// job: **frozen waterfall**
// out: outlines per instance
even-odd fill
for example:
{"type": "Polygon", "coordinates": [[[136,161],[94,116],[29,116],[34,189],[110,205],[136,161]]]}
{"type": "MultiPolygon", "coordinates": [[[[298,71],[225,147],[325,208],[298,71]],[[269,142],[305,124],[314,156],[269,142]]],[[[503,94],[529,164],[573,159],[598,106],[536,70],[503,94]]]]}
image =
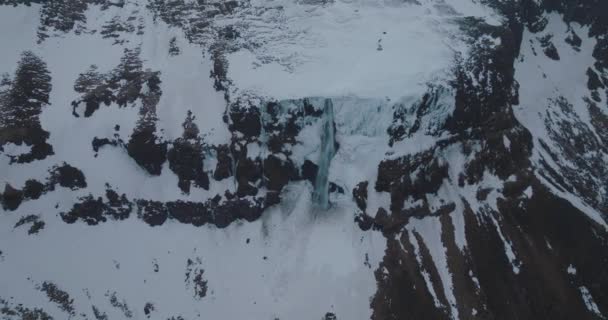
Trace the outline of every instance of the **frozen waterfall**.
{"type": "Polygon", "coordinates": [[[335,154],[335,129],[333,103],[330,99],[325,99],[322,119],[321,140],[320,150],[317,175],[316,176],[313,197],[313,202],[319,207],[323,209],[329,209],[329,184],[328,177],[331,161],[335,154]]]}

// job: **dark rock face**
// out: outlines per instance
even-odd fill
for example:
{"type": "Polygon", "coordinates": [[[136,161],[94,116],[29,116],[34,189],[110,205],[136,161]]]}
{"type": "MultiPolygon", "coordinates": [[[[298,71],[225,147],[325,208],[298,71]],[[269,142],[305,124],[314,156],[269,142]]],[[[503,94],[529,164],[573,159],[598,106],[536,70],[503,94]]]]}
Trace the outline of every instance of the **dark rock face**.
{"type": "Polygon", "coordinates": [[[118,144],[120,143],[115,140],[111,140],[107,138],[99,138],[95,137],[92,141],[92,147],[95,152],[99,152],[100,148],[107,145],[116,146],[120,145],[118,144]]]}
{"type": "Polygon", "coordinates": [[[213,174],[213,178],[218,181],[220,181],[233,175],[232,168],[232,159],[230,155],[230,151],[229,146],[225,145],[220,145],[216,147],[216,152],[217,164],[215,170],[213,174]]]}
{"type": "Polygon", "coordinates": [[[333,313],[329,312],[327,312],[324,317],[323,319],[326,320],[337,320],[337,316],[333,313]]]}
{"type": "Polygon", "coordinates": [[[158,226],[164,224],[168,217],[168,212],[165,206],[162,202],[145,200],[138,200],[136,201],[138,208],[138,217],[144,221],[151,226],[158,226]]]}
{"type": "Polygon", "coordinates": [[[90,195],[80,199],[81,202],[74,204],[73,208],[68,212],[64,212],[60,214],[63,220],[67,223],[74,223],[78,220],[81,220],[89,225],[95,225],[100,222],[104,222],[107,220],[104,216],[104,212],[105,206],[103,202],[101,197],[95,198],[90,195]]]}
{"type": "Polygon", "coordinates": [[[394,160],[384,160],[379,164],[378,171],[378,177],[375,187],[376,191],[381,192],[389,192],[391,195],[391,212],[399,212],[403,207],[403,202],[407,197],[411,197],[416,200],[423,199],[425,194],[433,194],[438,191],[447,175],[447,165],[440,163],[438,159],[434,156],[434,149],[420,154],[412,156],[407,156],[394,160]],[[409,175],[416,173],[413,178],[409,175]]]}
{"type": "Polygon", "coordinates": [[[106,205],[105,211],[105,215],[109,215],[115,220],[123,220],[128,218],[133,209],[133,205],[127,198],[125,194],[120,195],[110,188],[106,189],[106,197],[108,201],[106,205]]]}
{"type": "Polygon", "coordinates": [[[86,21],[86,17],[84,13],[87,8],[87,2],[83,0],[66,0],[68,1],[56,2],[57,1],[44,2],[40,14],[40,21],[41,23],[38,32],[39,43],[49,37],[48,32],[57,31],[65,33],[71,31],[78,24],[84,24],[86,21]]]}
{"type": "Polygon", "coordinates": [[[370,217],[365,213],[360,213],[355,216],[354,221],[354,222],[358,224],[359,228],[364,231],[367,231],[373,228],[378,230],[380,226],[375,223],[375,219],[370,217]]]}
{"type": "Polygon", "coordinates": [[[3,146],[8,143],[19,145],[25,145],[32,148],[29,152],[16,156],[11,156],[11,162],[27,163],[37,160],[41,160],[54,153],[52,146],[47,143],[49,133],[41,127],[39,117],[43,107],[49,104],[49,97],[52,87],[50,73],[45,62],[33,53],[27,51],[22,53],[14,78],[3,78],[0,83],[0,151],[3,151],[3,146]]]}
{"type": "Polygon", "coordinates": [[[358,183],[356,187],[353,189],[352,193],[356,203],[358,207],[361,211],[365,212],[367,208],[368,186],[368,181],[363,181],[359,183],[358,183]]]}
{"type": "Polygon", "coordinates": [[[316,164],[309,160],[305,160],[301,168],[301,175],[302,179],[310,181],[312,185],[315,185],[315,181],[318,171],[318,167],[316,164]]]}
{"type": "Polygon", "coordinates": [[[191,182],[194,182],[196,186],[209,190],[209,179],[207,174],[203,168],[204,153],[202,140],[199,136],[199,131],[196,125],[193,121],[194,117],[190,111],[186,120],[183,125],[184,129],[184,133],[182,137],[175,140],[172,147],[169,151],[167,157],[169,162],[169,166],[172,171],[178,175],[179,180],[178,185],[183,192],[187,194],[190,190],[191,182]]]}
{"type": "Polygon", "coordinates": [[[113,190],[108,187],[106,194],[107,201],[105,201],[100,197],[96,198],[91,195],[86,196],[79,199],[80,201],[74,205],[70,211],[59,214],[66,223],[74,223],[78,220],[81,220],[89,225],[95,225],[101,222],[106,222],[108,217],[114,220],[123,220],[128,218],[133,208],[133,204],[128,200],[124,194],[120,196],[113,190]]]}
{"type": "Polygon", "coordinates": [[[543,51],[545,55],[549,58],[553,60],[560,60],[559,54],[555,46],[551,41],[552,35],[548,35],[544,37],[540,39],[539,38],[542,48],[543,46],[543,51]]]}
{"type": "Polygon", "coordinates": [[[15,224],[14,228],[17,228],[26,225],[30,225],[28,232],[29,235],[36,234],[45,227],[45,222],[41,220],[39,216],[35,215],[28,215],[19,219],[19,221],[15,224]]]}
{"type": "Polygon", "coordinates": [[[182,223],[191,224],[197,226],[201,226],[207,223],[211,222],[212,214],[208,206],[204,203],[200,203],[179,201],[175,201],[166,204],[169,216],[174,219],[182,223]]]}
{"type": "MultiPolygon", "coordinates": [[[[472,67],[455,82],[456,108],[441,128],[456,134],[454,138],[440,143],[432,151],[400,159],[384,161],[380,164],[376,191],[391,192],[391,212],[390,216],[381,208],[373,219],[361,213],[354,219],[364,231],[376,227],[387,235],[387,247],[384,258],[376,272],[379,289],[372,301],[373,319],[448,319],[454,317],[436,266],[422,237],[417,231],[404,228],[409,219],[436,216],[442,227],[442,243],[446,250],[447,264],[453,275],[452,285],[460,318],[506,319],[571,318],[597,319],[598,315],[586,309],[580,291],[581,286],[595,286],[594,298],[603,302],[596,304],[601,311],[606,309],[605,295],[596,290],[606,279],[604,272],[597,270],[604,260],[606,230],[566,201],[555,196],[531,172],[531,135],[514,118],[510,105],[517,102],[517,84],[513,78],[513,62],[517,54],[523,28],[521,20],[513,16],[522,13],[503,3],[495,5],[513,19],[504,30],[466,23],[467,28],[473,26],[473,33],[490,31],[509,47],[479,47],[472,60],[463,64],[472,67]],[[495,210],[486,204],[476,211],[463,199],[466,242],[470,245],[463,252],[455,243],[452,211],[456,210],[456,204],[447,202],[433,211],[424,200],[422,206],[403,208],[394,203],[410,197],[421,199],[422,195],[435,193],[442,184],[450,179],[440,159],[450,144],[458,144],[465,154],[471,157],[457,181],[451,181],[461,187],[473,185],[482,180],[485,173],[490,172],[505,181],[495,210]],[[593,262],[583,252],[575,252],[571,241],[601,253],[593,262]],[[565,271],[574,260],[590,269],[572,274],[565,271]],[[489,90],[474,89],[478,81],[487,81],[489,90]],[[574,240],[568,238],[578,233],[598,236],[574,240]],[[506,249],[516,253],[516,262],[507,256],[506,249]],[[504,147],[503,135],[511,142],[509,147],[504,147]],[[524,190],[530,190],[531,197],[524,196],[524,190]],[[423,271],[427,274],[430,282],[422,278],[423,271]],[[483,70],[492,70],[491,74],[483,75],[483,70]],[[409,302],[394,304],[395,299],[409,302]],[[416,180],[408,177],[416,172],[416,180]],[[551,214],[560,211],[559,217],[551,214]],[[431,288],[437,297],[430,295],[431,288]],[[550,221],[547,226],[541,221],[550,221]]],[[[557,132],[554,139],[570,139],[559,144],[573,151],[568,158],[575,159],[590,149],[599,150],[603,148],[587,135],[581,126],[577,131],[584,134],[577,136],[567,134],[577,126],[552,124],[548,127],[557,132]],[[574,142],[580,150],[575,152],[574,142]]],[[[415,122],[425,113],[409,112],[417,117],[412,123],[406,123],[406,118],[397,113],[390,131],[392,143],[410,135],[417,128],[415,122]]],[[[567,181],[587,179],[585,170],[576,177],[568,177],[567,169],[559,173],[540,170],[564,189],[571,186],[567,181]]],[[[542,30],[544,21],[531,3],[524,15],[528,20],[523,22],[532,30],[542,30]]],[[[543,39],[546,56],[556,61],[560,58],[550,38],[543,39]]],[[[495,189],[479,187],[475,200],[484,202],[495,189]]],[[[577,168],[586,168],[591,159],[580,159],[577,168]]],[[[589,75],[592,89],[600,85],[589,75]]],[[[585,193],[593,198],[594,194],[591,186],[585,193]]],[[[421,104],[433,106],[434,110],[440,109],[436,104],[421,104]]],[[[593,185],[598,181],[589,179],[587,183],[593,185]]],[[[571,42],[576,45],[576,38],[572,36],[571,42]]],[[[596,171],[595,176],[605,176],[596,171]]],[[[561,120],[553,116],[555,122],[561,120]]]]}
{"type": "Polygon", "coordinates": [[[238,183],[237,193],[238,193],[240,198],[249,195],[253,195],[257,194],[257,187],[254,186],[258,184],[262,177],[262,166],[261,162],[258,157],[254,160],[246,157],[246,152],[241,152],[236,164],[236,171],[235,178],[238,183]]]}
{"type": "Polygon", "coordinates": [[[242,219],[250,222],[256,220],[261,216],[264,209],[264,200],[261,198],[256,198],[256,200],[240,199],[234,199],[215,206],[213,223],[218,227],[221,228],[227,227],[230,223],[237,219],[242,219]]]}
{"type": "MultiPolygon", "coordinates": [[[[597,150],[608,150],[607,145],[594,134],[588,126],[584,124],[574,111],[572,105],[565,100],[561,99],[548,106],[545,126],[552,140],[557,144],[560,154],[557,154],[555,149],[550,148],[545,144],[540,145],[550,156],[553,162],[560,164],[560,174],[553,171],[548,165],[540,172],[563,189],[575,192],[587,202],[602,210],[608,209],[608,193],[602,191],[602,185],[608,184],[608,175],[607,168],[603,165],[604,161],[602,153],[597,150]],[[575,169],[561,159],[568,159],[567,162],[576,164],[575,169]]],[[[601,121],[601,114],[596,114],[596,121],[601,121]]]]}
{"type": "Polygon", "coordinates": [[[34,179],[28,179],[25,184],[22,190],[17,189],[8,184],[5,187],[4,193],[0,195],[0,200],[5,210],[16,210],[23,201],[39,199],[42,195],[50,191],[54,191],[57,185],[74,190],[82,189],[87,187],[86,181],[84,175],[80,170],[65,163],[60,166],[54,166],[49,171],[49,176],[44,184],[34,179]]]}
{"type": "MultiPolygon", "coordinates": [[[[81,106],[85,106],[84,117],[91,117],[102,104],[108,106],[114,103],[120,107],[134,106],[136,101],[141,102],[140,113],[140,118],[126,145],[127,152],[135,161],[139,165],[149,173],[153,175],[161,175],[162,165],[167,159],[167,143],[156,133],[156,106],[160,99],[161,94],[159,73],[143,69],[143,63],[140,57],[140,48],[126,49],[119,65],[107,74],[100,74],[94,65],[88,70],[80,75],[76,81],[74,87],[75,91],[81,94],[81,98],[72,102],[74,116],[80,117],[78,111],[81,106]]],[[[119,140],[111,140],[106,138],[96,139],[92,141],[93,149],[97,152],[101,146],[110,144],[115,146],[124,144],[119,140]]]]}
{"type": "Polygon", "coordinates": [[[150,318],[152,312],[156,310],[155,309],[154,304],[153,304],[149,302],[145,304],[144,309],[144,313],[148,319],[149,318],[150,318]]]}
{"type": "Polygon", "coordinates": [[[229,114],[231,122],[230,129],[233,132],[240,132],[245,138],[249,142],[253,141],[258,138],[261,132],[261,128],[262,126],[259,109],[255,106],[248,102],[238,101],[231,105],[229,114]]]}
{"type": "Polygon", "coordinates": [[[77,168],[70,166],[69,164],[63,163],[63,165],[56,167],[52,169],[51,174],[49,181],[51,183],[54,185],[58,184],[62,187],[66,188],[70,188],[71,190],[75,190],[87,187],[86,179],[83,173],[77,168]]]}
{"type": "Polygon", "coordinates": [[[30,199],[34,200],[37,199],[43,194],[45,186],[41,183],[39,181],[32,179],[30,179],[25,182],[24,190],[23,188],[24,196],[24,197],[30,199]]]}
{"type": "Polygon", "coordinates": [[[289,181],[294,179],[295,168],[291,162],[282,160],[277,157],[273,155],[269,155],[264,161],[264,174],[266,181],[266,185],[269,190],[279,192],[289,181]]]}
{"type": "MultiPolygon", "coordinates": [[[[589,256],[575,250],[599,252],[598,261],[608,261],[604,255],[606,242],[593,237],[578,238],[582,234],[590,234],[581,230],[594,230],[591,234],[599,233],[602,240],[607,234],[566,201],[557,198],[537,182],[533,182],[533,197],[522,202],[506,199],[499,204],[499,212],[490,214],[496,218],[504,236],[509,238],[519,262],[519,271],[515,273],[504,252],[504,244],[490,216],[476,214],[469,209],[465,210],[466,228],[465,232],[469,249],[463,252],[456,247],[451,232],[452,221],[448,214],[441,217],[443,231],[442,242],[447,249],[448,263],[452,270],[460,270],[454,274],[453,283],[460,316],[471,314],[472,308],[488,319],[533,319],[539,317],[566,319],[573,317],[596,320],[596,315],[587,310],[580,295],[579,286],[592,286],[593,296],[603,296],[600,288],[607,278],[598,263],[589,263],[589,256]],[[575,275],[564,272],[570,264],[578,266],[575,275]],[[473,282],[472,273],[476,277],[478,285],[473,282]],[[553,216],[554,212],[561,212],[559,217],[553,216]],[[540,288],[553,288],[548,291],[540,288]]],[[[434,285],[441,284],[431,261],[425,262],[424,242],[414,233],[415,244],[411,242],[412,237],[405,232],[397,239],[390,237],[385,258],[376,274],[380,288],[372,303],[375,319],[385,319],[388,314],[400,318],[426,318],[447,319],[451,315],[447,310],[435,307],[432,299],[421,276],[421,267],[410,261],[416,261],[414,245],[421,246],[422,265],[429,273],[434,285]],[[388,299],[393,296],[410,297],[409,303],[393,305],[385,304],[383,299],[388,299]],[[401,245],[407,250],[402,252],[401,245]],[[387,274],[380,270],[389,270],[387,274]]],[[[435,288],[440,300],[443,290],[435,288]]]]}
{"type": "Polygon", "coordinates": [[[162,170],[162,164],[166,161],[167,153],[167,143],[158,140],[158,138],[155,133],[156,129],[154,125],[146,123],[142,121],[140,126],[137,127],[132,135],[127,145],[127,153],[134,159],[136,163],[152,175],[160,175],[162,170]]]}
{"type": "Polygon", "coordinates": [[[2,194],[2,205],[3,209],[8,210],[16,210],[19,206],[23,200],[24,196],[22,191],[14,188],[10,184],[6,184],[4,191],[2,194]]]}
{"type": "Polygon", "coordinates": [[[393,114],[393,120],[387,130],[389,137],[389,145],[393,146],[395,142],[401,141],[405,138],[408,138],[418,132],[422,132],[429,135],[436,135],[440,133],[441,126],[445,123],[446,119],[437,117],[437,115],[441,116],[450,112],[452,101],[441,98],[450,93],[447,88],[431,86],[421,99],[411,106],[397,105],[393,114]],[[440,113],[436,111],[444,110],[440,113]]]}

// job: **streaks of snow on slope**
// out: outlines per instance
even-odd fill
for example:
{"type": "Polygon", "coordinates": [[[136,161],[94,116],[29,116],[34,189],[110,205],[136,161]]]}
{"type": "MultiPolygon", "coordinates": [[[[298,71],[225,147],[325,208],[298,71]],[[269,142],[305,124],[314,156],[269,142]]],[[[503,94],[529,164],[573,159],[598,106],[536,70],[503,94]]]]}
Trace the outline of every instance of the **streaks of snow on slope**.
{"type": "MultiPolygon", "coordinates": [[[[348,2],[338,1],[320,5],[309,5],[283,0],[258,5],[282,9],[269,11],[260,17],[242,16],[243,23],[249,25],[243,36],[260,45],[249,50],[238,51],[228,56],[230,67],[228,76],[233,79],[237,91],[253,91],[260,95],[278,98],[294,98],[310,96],[339,96],[353,94],[363,97],[387,97],[394,99],[424,90],[426,82],[445,77],[456,51],[463,53],[462,45],[457,39],[458,29],[451,19],[460,15],[447,3],[443,2],[443,11],[432,0],[419,5],[415,2],[400,3],[361,1],[348,2]]],[[[479,14],[484,12],[461,7],[464,15],[479,14]]]]}
{"type": "Polygon", "coordinates": [[[589,291],[586,287],[582,286],[578,288],[581,293],[582,298],[588,310],[594,313],[602,319],[604,319],[597,305],[594,300],[589,291]]]}
{"type": "MultiPolygon", "coordinates": [[[[602,203],[607,203],[602,174],[598,174],[606,164],[606,156],[599,146],[592,152],[584,152],[588,145],[603,143],[591,119],[589,106],[593,98],[588,87],[588,72],[594,68],[593,50],[597,40],[588,36],[588,27],[582,27],[575,23],[566,24],[559,14],[548,14],[548,25],[543,32],[535,34],[528,30],[524,31],[520,56],[515,63],[515,76],[520,85],[519,95],[521,103],[513,108],[515,116],[532,134],[534,138],[533,160],[540,169],[546,167],[560,173],[569,185],[567,191],[555,186],[554,178],[537,174],[542,181],[557,195],[568,200],[592,219],[608,229],[608,225],[600,215],[602,203]],[[551,60],[543,50],[542,41],[545,37],[552,42],[559,57],[551,60]],[[581,41],[576,46],[565,39],[572,34],[577,35],[581,41]],[[585,191],[585,186],[592,185],[599,186],[591,193],[585,191]],[[564,153],[565,148],[570,151],[570,156],[564,153]],[[555,154],[564,154],[559,157],[555,154]]],[[[606,98],[600,95],[600,109],[604,108],[606,98]]]]}
{"type": "Polygon", "coordinates": [[[436,293],[428,271],[423,268],[422,256],[420,246],[417,239],[412,232],[408,232],[409,237],[409,241],[410,241],[414,248],[417,262],[420,267],[420,271],[425,281],[426,286],[433,299],[435,307],[439,308],[443,308],[443,306],[439,300],[436,293]]]}
{"type": "MultiPolygon", "coordinates": [[[[164,319],[180,314],[185,318],[203,317],[213,319],[318,319],[328,310],[348,319],[369,319],[369,298],[377,288],[373,273],[384,250],[385,240],[378,232],[363,233],[352,221],[352,206],[343,203],[319,220],[312,220],[308,185],[301,183],[290,186],[283,204],[267,212],[264,219],[222,229],[211,227],[194,228],[188,225],[169,223],[153,229],[133,217],[121,222],[110,222],[93,227],[82,224],[66,225],[58,219],[49,219],[44,231],[35,237],[11,230],[17,218],[13,215],[0,215],[0,239],[6,259],[1,265],[4,271],[0,277],[0,295],[41,307],[58,319],[64,318],[63,314],[35,289],[35,285],[45,281],[55,282],[73,298],[77,314],[83,313],[93,319],[91,304],[114,318],[122,318],[118,310],[112,309],[105,296],[106,292],[116,292],[118,297],[125,300],[136,318],[144,318],[141,308],[149,301],[155,305],[155,318],[164,319]],[[184,282],[188,259],[199,258],[208,284],[207,296],[199,301],[194,298],[184,282]],[[368,252],[371,266],[366,266],[363,262],[368,252]],[[7,276],[20,274],[24,277],[7,276]]],[[[28,210],[44,212],[46,202],[28,202],[28,210]]]]}
{"type": "Polygon", "coordinates": [[[452,275],[448,267],[447,255],[446,250],[442,242],[442,232],[441,223],[438,217],[426,217],[422,219],[411,219],[406,228],[410,234],[417,232],[421,237],[429,251],[432,259],[437,269],[444,290],[444,294],[448,301],[451,312],[452,319],[459,319],[456,297],[455,297],[453,288],[452,275]]]}
{"type": "Polygon", "coordinates": [[[583,98],[590,95],[586,85],[587,81],[586,71],[593,63],[594,59],[592,55],[596,40],[586,36],[588,32],[588,27],[581,27],[574,23],[570,26],[578,36],[583,38],[579,51],[567,43],[561,37],[567,35],[569,26],[565,24],[559,14],[552,14],[548,16],[547,34],[555,35],[552,39],[561,58],[557,61],[548,58],[543,54],[542,49],[536,35],[526,30],[523,37],[520,57],[516,63],[516,78],[520,85],[520,106],[513,109],[519,121],[528,128],[537,139],[549,140],[546,133],[542,111],[545,107],[549,99],[562,96],[573,104],[578,115],[584,122],[589,123],[589,114],[585,104],[583,98]]]}

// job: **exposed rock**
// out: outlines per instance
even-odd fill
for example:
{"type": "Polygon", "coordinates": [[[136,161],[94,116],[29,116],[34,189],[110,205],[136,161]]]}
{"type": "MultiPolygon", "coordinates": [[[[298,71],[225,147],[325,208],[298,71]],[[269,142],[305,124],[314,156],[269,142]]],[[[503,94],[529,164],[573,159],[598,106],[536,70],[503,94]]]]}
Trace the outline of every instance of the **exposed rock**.
{"type": "Polygon", "coordinates": [[[109,301],[112,306],[121,311],[126,318],[131,318],[133,317],[133,313],[128,306],[125,300],[124,299],[120,300],[119,299],[116,292],[108,292],[104,295],[109,298],[109,301]]]}
{"type": "Polygon", "coordinates": [[[185,202],[180,200],[173,202],[168,202],[166,205],[168,213],[171,218],[175,219],[181,223],[192,224],[196,226],[201,226],[207,223],[212,222],[212,212],[208,207],[206,203],[185,202]]]}
{"type": "Polygon", "coordinates": [[[364,213],[360,213],[356,215],[355,216],[354,221],[358,224],[359,228],[363,231],[367,231],[371,229],[371,228],[378,229],[381,227],[377,225],[376,225],[374,220],[375,219],[371,217],[364,213]]]}
{"type": "Polygon", "coordinates": [[[34,200],[39,198],[44,192],[44,190],[45,186],[40,182],[34,179],[30,179],[25,182],[25,185],[23,189],[24,196],[25,198],[34,200]]]}
{"type": "Polygon", "coordinates": [[[42,108],[49,104],[49,97],[52,87],[50,73],[45,62],[33,53],[25,50],[22,54],[15,73],[14,79],[4,78],[0,87],[0,152],[5,144],[10,143],[18,145],[26,145],[31,147],[29,152],[18,155],[10,156],[11,162],[28,163],[37,160],[41,160],[54,153],[52,146],[46,142],[49,137],[49,133],[42,129],[39,118],[42,108]]]}
{"type": "Polygon", "coordinates": [[[200,258],[196,258],[197,259],[194,261],[190,259],[187,260],[185,283],[186,281],[186,287],[191,289],[195,298],[199,300],[203,298],[207,295],[208,283],[204,276],[205,271],[202,267],[202,262],[200,258]]]}
{"type": "Polygon", "coordinates": [[[2,204],[3,209],[12,211],[17,209],[20,205],[23,200],[24,196],[23,191],[13,188],[10,184],[6,184],[4,191],[1,198],[2,204]]]}
{"type": "Polygon", "coordinates": [[[85,188],[87,187],[86,179],[83,173],[79,169],[72,166],[64,162],[61,166],[56,166],[50,170],[50,174],[49,183],[54,185],[59,184],[60,186],[74,190],[85,188]]]}
{"type": "Polygon", "coordinates": [[[38,289],[46,294],[50,302],[56,303],[60,310],[65,312],[71,316],[75,315],[74,301],[69,294],[58,287],[53,283],[45,281],[40,285],[38,289]]]}
{"type": "Polygon", "coordinates": [[[111,140],[107,138],[99,138],[95,137],[92,141],[92,147],[95,152],[99,152],[100,148],[107,145],[116,146],[118,146],[119,142],[115,140],[111,140]]]}
{"type": "Polygon", "coordinates": [[[553,36],[549,34],[539,39],[540,42],[544,52],[546,56],[553,60],[560,60],[559,54],[555,46],[551,41],[552,37],[553,36]]]}
{"type": "Polygon", "coordinates": [[[301,168],[301,175],[303,179],[310,181],[313,186],[315,185],[315,181],[317,174],[318,170],[318,166],[311,161],[309,160],[305,160],[301,168]]]}
{"type": "Polygon", "coordinates": [[[344,188],[340,186],[333,182],[329,182],[329,192],[331,193],[335,193],[344,194],[344,188]]]}
{"type": "Polygon", "coordinates": [[[15,305],[1,298],[0,299],[0,315],[5,319],[38,320],[54,320],[51,316],[42,309],[38,308],[29,308],[20,303],[15,305]]]}
{"type": "Polygon", "coordinates": [[[251,159],[246,157],[245,153],[241,153],[244,155],[237,160],[235,178],[240,186],[241,185],[251,183],[255,183],[261,180],[263,171],[261,162],[259,158],[251,159]]]}
{"type": "Polygon", "coordinates": [[[194,122],[194,117],[189,110],[188,116],[183,125],[184,131],[182,137],[175,140],[169,150],[167,157],[169,162],[169,166],[172,171],[178,175],[179,179],[178,185],[183,192],[187,194],[190,192],[190,186],[192,181],[197,186],[207,190],[209,189],[209,179],[203,167],[204,153],[204,147],[203,142],[199,135],[199,130],[194,122]]]}
{"type": "Polygon", "coordinates": [[[353,189],[352,193],[356,203],[358,207],[361,211],[365,212],[367,208],[368,186],[368,181],[363,181],[359,183],[358,183],[356,187],[353,189]]]}
{"type": "Polygon", "coordinates": [[[216,152],[217,164],[213,176],[214,180],[220,181],[233,175],[232,168],[232,159],[230,155],[230,148],[226,145],[220,145],[215,148],[216,152]]]}
{"type": "Polygon", "coordinates": [[[95,198],[91,195],[89,195],[84,197],[80,198],[80,203],[75,203],[70,211],[60,213],[63,220],[67,223],[75,223],[78,219],[82,220],[89,225],[95,225],[100,222],[104,222],[108,219],[104,216],[105,210],[105,205],[103,202],[101,197],[95,198]]]}
{"type": "Polygon", "coordinates": [[[96,320],[108,320],[108,317],[106,313],[99,310],[96,306],[92,306],[93,313],[96,320]]]}
{"type": "Polygon", "coordinates": [[[154,304],[147,302],[144,307],[144,313],[148,319],[149,318],[150,318],[152,312],[156,310],[155,309],[154,304]]]}
{"type": "Polygon", "coordinates": [[[106,192],[106,198],[108,199],[108,203],[106,205],[104,214],[111,216],[115,220],[123,220],[128,218],[133,209],[133,205],[127,198],[125,194],[120,195],[113,190],[107,187],[106,192]]]}
{"type": "Polygon", "coordinates": [[[262,126],[259,109],[249,102],[238,100],[230,106],[229,116],[231,121],[230,126],[230,130],[233,132],[240,132],[248,142],[254,141],[260,135],[262,126]]]}
{"type": "Polygon", "coordinates": [[[438,159],[434,156],[434,150],[430,150],[419,154],[406,156],[393,160],[384,160],[379,164],[378,171],[378,176],[375,187],[376,191],[381,192],[389,192],[391,195],[391,212],[399,212],[403,207],[403,202],[407,197],[411,197],[415,199],[422,199],[425,194],[433,194],[438,191],[444,179],[448,177],[447,165],[440,163],[438,159]]]}
{"type": "Polygon", "coordinates": [[[31,224],[29,229],[28,232],[29,235],[36,234],[45,227],[45,222],[40,220],[40,217],[36,215],[26,215],[28,216],[24,216],[15,224],[14,228],[18,228],[19,227],[27,224],[31,224]]]}
{"type": "Polygon", "coordinates": [[[264,171],[265,183],[266,187],[270,190],[280,192],[283,188],[289,181],[294,179],[297,175],[296,170],[290,160],[285,161],[276,156],[271,154],[264,161],[263,167],[264,171]]]}
{"type": "Polygon", "coordinates": [[[138,217],[144,221],[151,226],[158,226],[164,224],[168,217],[168,211],[163,202],[145,200],[136,200],[138,208],[138,217]]]}
{"type": "Polygon", "coordinates": [[[135,161],[139,165],[151,175],[160,175],[161,173],[163,163],[166,161],[167,151],[167,143],[159,140],[155,133],[155,127],[148,127],[144,126],[137,128],[135,132],[132,134],[127,146],[128,153],[135,161]]]}

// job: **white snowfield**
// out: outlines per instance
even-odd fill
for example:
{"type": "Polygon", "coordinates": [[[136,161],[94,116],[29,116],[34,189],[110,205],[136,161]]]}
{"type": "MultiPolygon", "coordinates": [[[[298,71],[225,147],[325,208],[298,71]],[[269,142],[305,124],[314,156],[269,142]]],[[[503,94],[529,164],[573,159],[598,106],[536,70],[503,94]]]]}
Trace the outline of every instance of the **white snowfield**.
{"type": "Polygon", "coordinates": [[[246,41],[263,44],[252,50],[241,50],[229,56],[229,77],[234,80],[237,91],[252,91],[259,95],[275,98],[297,98],[314,96],[335,97],[353,95],[360,97],[386,98],[394,101],[409,95],[418,95],[426,89],[427,83],[444,80],[449,76],[455,56],[466,54],[466,47],[462,44],[458,28],[454,21],[456,17],[471,16],[484,17],[488,23],[495,24],[499,21],[490,10],[472,2],[459,0],[437,1],[433,0],[415,1],[376,1],[362,0],[330,2],[324,5],[309,5],[305,1],[279,0],[275,1],[253,1],[254,5],[273,8],[282,7],[281,11],[271,10],[250,22],[245,15],[243,24],[247,26],[246,41]]]}

